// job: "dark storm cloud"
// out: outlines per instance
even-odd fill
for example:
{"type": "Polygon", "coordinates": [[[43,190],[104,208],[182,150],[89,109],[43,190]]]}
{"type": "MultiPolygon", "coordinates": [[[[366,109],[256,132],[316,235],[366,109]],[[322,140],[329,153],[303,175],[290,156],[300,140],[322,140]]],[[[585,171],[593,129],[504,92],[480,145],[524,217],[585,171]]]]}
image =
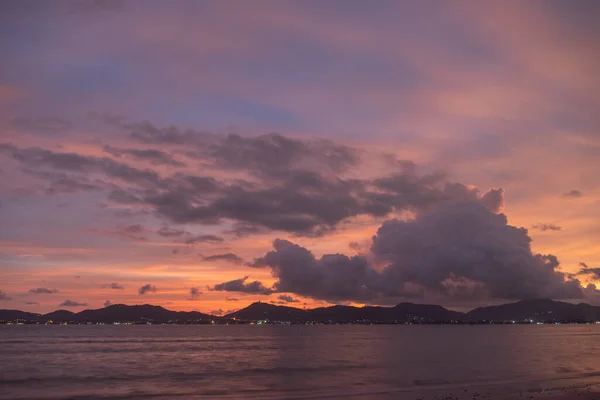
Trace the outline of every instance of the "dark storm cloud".
{"type": "Polygon", "coordinates": [[[103,305],[105,306],[103,307],[108,307],[113,304],[112,303],[112,302],[108,300],[106,300],[103,305]]]}
{"type": "Polygon", "coordinates": [[[543,231],[559,231],[563,228],[554,224],[539,223],[532,226],[532,229],[543,231]]]}
{"type": "MultiPolygon", "coordinates": [[[[382,218],[396,211],[422,211],[446,202],[481,199],[492,211],[498,211],[503,205],[503,191],[495,188],[484,194],[458,183],[449,183],[442,174],[417,175],[413,166],[392,170],[388,175],[369,179],[346,179],[338,176],[338,172],[359,163],[358,151],[326,141],[289,139],[275,133],[252,138],[245,138],[235,135],[202,137],[205,142],[188,145],[199,151],[208,152],[207,161],[213,168],[249,171],[254,175],[254,180],[218,180],[209,176],[198,176],[180,173],[161,178],[155,171],[137,169],[108,158],[85,156],[73,153],[58,153],[38,148],[18,148],[11,144],[0,145],[0,149],[33,170],[57,169],[71,174],[102,173],[111,178],[118,178],[123,186],[105,183],[110,189],[109,200],[153,212],[173,223],[215,225],[228,222],[233,227],[223,232],[237,236],[275,231],[288,232],[298,236],[320,236],[332,231],[343,221],[356,216],[365,215],[382,218]]],[[[223,242],[222,238],[211,234],[186,239],[183,243],[208,242],[223,242]]],[[[179,233],[163,228],[157,234],[174,236],[179,233]]]]}
{"type": "Polygon", "coordinates": [[[185,244],[191,245],[199,243],[208,243],[215,244],[222,243],[225,239],[221,237],[216,235],[208,234],[203,234],[201,235],[197,235],[185,240],[185,244]]]}
{"type": "Polygon", "coordinates": [[[246,282],[248,280],[248,276],[238,279],[214,285],[214,286],[209,288],[209,290],[218,291],[239,292],[243,293],[262,294],[267,295],[273,293],[273,289],[265,287],[262,283],[258,281],[246,282]]]}
{"type": "Polygon", "coordinates": [[[104,284],[103,283],[102,288],[107,288],[119,290],[124,290],[124,286],[117,283],[111,283],[109,284],[104,284]]]}
{"type": "Polygon", "coordinates": [[[187,233],[186,231],[182,230],[174,229],[166,227],[161,227],[157,232],[158,235],[165,237],[179,237],[187,233]]]}
{"type": "Polygon", "coordinates": [[[66,300],[59,304],[59,307],[83,307],[88,305],[88,304],[84,302],[82,303],[75,301],[70,300],[66,300]]]}
{"type": "Polygon", "coordinates": [[[593,279],[600,279],[600,267],[596,268],[592,268],[587,265],[586,263],[581,262],[578,264],[582,267],[581,268],[578,274],[579,275],[591,275],[593,279]]]}
{"type": "Polygon", "coordinates": [[[272,288],[277,292],[287,292],[323,300],[371,301],[384,298],[422,296],[426,291],[457,299],[469,299],[489,297],[503,299],[521,299],[537,297],[564,298],[583,298],[586,294],[578,279],[571,279],[557,270],[559,263],[553,255],[532,254],[527,230],[508,225],[505,215],[492,212],[484,200],[440,204],[437,208],[419,213],[413,221],[390,220],[384,223],[373,238],[372,255],[378,263],[386,266],[382,269],[374,269],[364,256],[349,257],[341,254],[327,254],[318,259],[308,250],[288,241],[279,239],[274,241],[274,249],[254,263],[254,267],[267,266],[277,280],[272,288]]]}
{"type": "Polygon", "coordinates": [[[138,293],[141,295],[143,295],[147,293],[153,293],[157,291],[157,289],[154,285],[148,284],[146,284],[138,289],[138,293]]]}
{"type": "Polygon", "coordinates": [[[186,164],[173,158],[171,155],[163,151],[152,149],[123,149],[117,148],[107,145],[103,146],[104,151],[116,157],[127,156],[138,160],[147,161],[154,165],[165,165],[177,167],[185,167],[186,164]]]}
{"type": "Polygon", "coordinates": [[[301,301],[297,299],[296,299],[291,296],[287,295],[282,295],[278,296],[278,299],[285,303],[296,303],[301,301]]]}
{"type": "Polygon", "coordinates": [[[39,294],[53,294],[58,293],[58,290],[56,289],[50,289],[43,287],[37,287],[39,288],[30,289],[29,291],[30,293],[39,294]]]}
{"type": "Polygon", "coordinates": [[[7,300],[5,301],[11,300],[11,297],[6,293],[0,290],[0,300],[7,300]]]}
{"type": "Polygon", "coordinates": [[[200,297],[199,296],[203,294],[203,293],[200,289],[196,287],[192,287],[190,290],[190,299],[192,300],[196,300],[200,297]]]}
{"type": "Polygon", "coordinates": [[[71,128],[72,124],[68,121],[53,117],[38,117],[36,118],[21,117],[17,118],[13,118],[11,122],[14,127],[28,131],[43,132],[54,132],[67,130],[71,128]]]}
{"type": "MultiPolygon", "coordinates": [[[[177,174],[162,179],[153,171],[136,169],[107,158],[92,157],[71,153],[58,153],[38,148],[21,149],[9,144],[3,146],[4,150],[31,169],[50,168],[88,173],[101,172],[135,186],[124,188],[114,188],[109,195],[110,200],[130,205],[149,206],[158,214],[176,223],[217,224],[226,219],[234,222],[232,232],[237,235],[272,230],[291,232],[299,235],[318,236],[334,229],[339,222],[347,218],[363,214],[383,217],[395,209],[428,206],[453,195],[443,185],[443,178],[439,176],[418,177],[412,174],[398,174],[375,180],[346,180],[313,171],[301,169],[299,165],[315,163],[323,169],[336,170],[355,164],[358,160],[351,149],[323,141],[306,142],[275,135],[246,139],[231,135],[209,146],[217,166],[227,168],[219,163],[226,162],[232,168],[253,168],[265,177],[272,170],[280,171],[260,184],[241,181],[221,183],[210,177],[177,174]],[[289,154],[289,159],[280,155],[289,154]],[[249,153],[241,152],[248,148],[249,153]]],[[[81,190],[95,188],[79,185],[81,190]]]]}
{"type": "Polygon", "coordinates": [[[363,214],[381,217],[395,210],[414,208],[418,209],[432,206],[441,202],[465,198],[475,198],[478,193],[459,184],[445,184],[440,176],[429,176],[421,177],[396,175],[371,181],[347,180],[336,178],[328,178],[312,172],[292,173],[284,182],[264,188],[256,188],[235,184],[222,188],[212,202],[201,205],[192,205],[196,200],[191,196],[172,193],[166,193],[147,201],[155,205],[158,213],[178,223],[188,223],[192,222],[213,224],[222,219],[228,219],[242,223],[245,229],[265,229],[292,232],[299,235],[318,236],[333,230],[338,223],[347,218],[363,214]]]}
{"type": "Polygon", "coordinates": [[[564,194],[565,197],[579,198],[583,196],[583,193],[579,190],[572,190],[564,194]]]}
{"type": "Polygon", "coordinates": [[[203,260],[206,261],[225,261],[236,264],[241,264],[244,260],[240,257],[233,253],[226,253],[222,254],[217,254],[209,256],[202,256],[203,260]]]}

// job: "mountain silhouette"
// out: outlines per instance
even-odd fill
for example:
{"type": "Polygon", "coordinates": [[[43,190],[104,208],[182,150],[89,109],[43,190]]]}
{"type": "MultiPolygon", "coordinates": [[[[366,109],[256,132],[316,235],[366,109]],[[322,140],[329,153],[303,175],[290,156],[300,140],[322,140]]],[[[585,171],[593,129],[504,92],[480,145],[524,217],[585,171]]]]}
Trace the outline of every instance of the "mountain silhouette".
{"type": "Polygon", "coordinates": [[[467,313],[467,319],[472,320],[503,321],[517,321],[530,320],[533,322],[549,322],[570,321],[575,322],[600,321],[600,307],[594,306],[584,303],[574,304],[544,299],[534,299],[532,300],[525,300],[513,303],[496,306],[484,307],[477,308],[467,313]]]}
{"type": "Polygon", "coordinates": [[[368,306],[360,307],[341,305],[311,309],[303,309],[260,302],[252,303],[247,307],[224,316],[214,316],[195,311],[171,311],[160,306],[146,305],[128,305],[118,304],[95,310],[89,309],[76,313],[66,310],[59,310],[46,314],[29,313],[17,310],[0,310],[0,322],[11,322],[20,321],[32,323],[60,322],[83,323],[177,323],[181,324],[198,323],[240,323],[258,321],[297,323],[476,323],[493,322],[497,323],[528,322],[591,322],[600,321],[600,307],[583,303],[574,304],[546,299],[533,299],[495,306],[479,307],[465,313],[449,310],[439,305],[432,305],[409,303],[401,303],[391,307],[368,306]]]}

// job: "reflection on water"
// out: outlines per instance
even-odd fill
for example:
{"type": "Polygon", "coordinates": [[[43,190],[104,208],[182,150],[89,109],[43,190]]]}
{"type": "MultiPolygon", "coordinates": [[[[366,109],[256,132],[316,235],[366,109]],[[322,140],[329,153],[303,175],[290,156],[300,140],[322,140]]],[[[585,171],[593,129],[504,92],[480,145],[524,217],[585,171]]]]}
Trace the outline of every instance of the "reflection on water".
{"type": "Polygon", "coordinates": [[[600,327],[592,325],[566,326],[311,326],[154,326],[0,326],[0,388],[0,398],[90,398],[205,397],[244,398],[319,398],[337,395],[341,398],[360,393],[374,399],[392,393],[406,396],[425,390],[454,390],[485,386],[528,389],[600,381],[600,327]]]}

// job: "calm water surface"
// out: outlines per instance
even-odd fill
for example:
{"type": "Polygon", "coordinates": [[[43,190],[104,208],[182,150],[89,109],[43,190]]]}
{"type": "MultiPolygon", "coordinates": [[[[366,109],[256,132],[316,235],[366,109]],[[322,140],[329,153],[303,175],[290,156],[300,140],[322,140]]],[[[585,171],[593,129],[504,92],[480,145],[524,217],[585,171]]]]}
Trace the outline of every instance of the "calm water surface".
{"type": "Polygon", "coordinates": [[[0,399],[155,398],[297,399],[344,398],[353,397],[363,399],[413,398],[424,393],[461,392],[491,388],[515,391],[563,387],[600,382],[600,325],[560,326],[236,326],[26,326],[0,326],[0,399]]]}

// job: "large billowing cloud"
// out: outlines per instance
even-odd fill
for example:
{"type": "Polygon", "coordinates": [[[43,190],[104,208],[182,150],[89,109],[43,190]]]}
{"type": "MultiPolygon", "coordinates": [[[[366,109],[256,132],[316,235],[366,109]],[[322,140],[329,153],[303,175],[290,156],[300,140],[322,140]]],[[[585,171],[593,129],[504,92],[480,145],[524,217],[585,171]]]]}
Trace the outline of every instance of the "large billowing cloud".
{"type": "Polygon", "coordinates": [[[494,213],[478,201],[442,205],[433,212],[420,215],[413,221],[392,220],[383,224],[373,239],[372,253],[379,259],[390,264],[383,272],[384,282],[396,281],[416,283],[426,288],[445,292],[445,282],[453,277],[483,284],[491,297],[498,298],[518,299],[534,297],[569,298],[583,297],[579,281],[565,281],[564,274],[557,271],[558,261],[555,256],[534,254],[531,250],[531,241],[526,229],[508,225],[506,215],[494,213]]]}
{"type": "MultiPolygon", "coordinates": [[[[277,280],[273,287],[276,292],[287,292],[318,299],[341,301],[376,302],[388,299],[419,297],[427,293],[460,299],[494,298],[499,299],[520,299],[541,297],[562,299],[583,298],[595,293],[595,288],[584,288],[578,280],[569,277],[558,270],[559,263],[555,256],[536,254],[531,251],[531,241],[526,229],[508,225],[506,215],[495,213],[500,202],[489,202],[486,193],[480,200],[444,203],[433,209],[420,212],[412,219],[403,220],[393,219],[382,224],[373,239],[370,256],[349,256],[339,254],[327,254],[317,258],[307,249],[286,240],[276,239],[273,244],[274,250],[254,262],[254,267],[268,267],[277,280]]],[[[594,272],[584,268],[584,273],[594,272]]]]}

